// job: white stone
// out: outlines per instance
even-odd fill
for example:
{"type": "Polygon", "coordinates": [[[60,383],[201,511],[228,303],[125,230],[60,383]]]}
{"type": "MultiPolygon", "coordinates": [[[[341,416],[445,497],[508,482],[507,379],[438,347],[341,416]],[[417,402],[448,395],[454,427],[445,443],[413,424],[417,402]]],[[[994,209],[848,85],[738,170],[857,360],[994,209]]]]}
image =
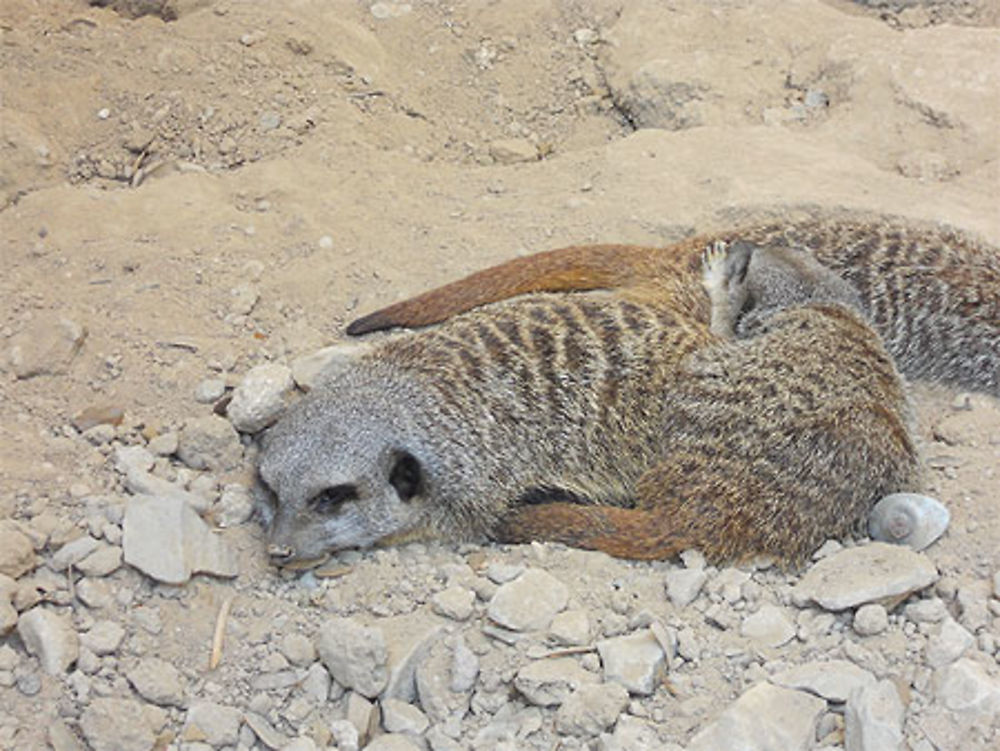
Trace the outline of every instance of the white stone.
{"type": "Polygon", "coordinates": [[[617,682],[626,688],[632,694],[651,695],[661,683],[666,671],[666,655],[654,634],[647,628],[633,634],[604,640],[597,643],[597,647],[604,669],[605,680],[617,682]]]}
{"type": "Polygon", "coordinates": [[[114,653],[120,645],[125,635],[125,629],[115,621],[107,620],[96,621],[88,631],[81,634],[79,638],[82,646],[88,649],[96,655],[101,656],[114,653]]]}
{"type": "Polygon", "coordinates": [[[11,339],[8,356],[11,367],[16,377],[20,379],[29,378],[40,375],[59,375],[67,372],[71,363],[84,344],[87,334],[87,328],[72,320],[50,313],[42,313],[27,324],[24,330],[11,339]]]}
{"type": "Polygon", "coordinates": [[[80,722],[80,727],[87,742],[92,751],[149,751],[154,747],[155,737],[140,702],[130,699],[105,698],[101,697],[93,700],[83,713],[80,722]]]}
{"type": "Polygon", "coordinates": [[[214,415],[188,420],[179,433],[178,458],[189,467],[196,470],[209,470],[223,472],[236,469],[242,461],[242,445],[235,429],[226,419],[214,415]]]}
{"type": "Polygon", "coordinates": [[[960,658],[974,643],[974,638],[971,633],[949,616],[942,624],[937,634],[931,637],[927,643],[925,657],[928,665],[933,668],[942,667],[960,658]]]}
{"type": "Polygon", "coordinates": [[[431,602],[434,612],[455,620],[466,620],[472,615],[475,596],[474,591],[455,585],[435,594],[432,598],[431,602]]]}
{"type": "Polygon", "coordinates": [[[68,620],[57,615],[43,606],[37,606],[20,616],[17,623],[17,631],[28,652],[38,657],[43,670],[50,675],[59,675],[67,671],[76,660],[79,654],[79,642],[75,630],[69,625],[68,620]]]}
{"type": "Polygon", "coordinates": [[[685,608],[696,599],[707,579],[707,575],[703,568],[686,568],[684,569],[674,569],[667,572],[665,576],[666,593],[676,608],[685,608]]]}
{"type": "Polygon", "coordinates": [[[155,704],[182,707],[185,703],[185,690],[180,673],[172,664],[155,657],[146,657],[141,659],[134,665],[126,671],[126,677],[141,697],[155,704]]]}
{"type": "Polygon", "coordinates": [[[359,359],[361,355],[371,348],[370,344],[359,342],[342,342],[294,359],[291,365],[291,371],[293,379],[298,387],[304,391],[309,391],[315,387],[331,374],[351,365],[359,359]]]}
{"type": "Polygon", "coordinates": [[[84,535],[63,545],[52,557],[48,564],[53,570],[64,571],[71,565],[75,566],[78,562],[96,550],[99,544],[97,540],[88,535],[84,535]]]}
{"type": "Polygon", "coordinates": [[[524,697],[528,703],[538,706],[558,706],[576,689],[597,680],[593,673],[583,669],[576,660],[570,657],[561,658],[542,659],[527,664],[519,670],[514,680],[514,686],[524,697]]]}
{"type": "Polygon", "coordinates": [[[821,560],[811,567],[792,591],[793,600],[799,607],[813,602],[828,610],[837,611],[855,607],[868,602],[893,603],[905,598],[908,594],[924,589],[938,579],[937,569],[927,557],[908,548],[879,542],[873,542],[868,544],[846,549],[821,560]]]}
{"type": "Polygon", "coordinates": [[[252,368],[233,392],[227,411],[227,417],[236,429],[245,433],[256,433],[274,423],[285,409],[288,397],[294,388],[294,383],[291,369],[283,365],[269,363],[252,368]]]}
{"type": "Polygon", "coordinates": [[[334,679],[344,687],[351,689],[368,698],[375,698],[386,686],[388,681],[387,652],[384,638],[380,629],[366,627],[351,618],[330,618],[321,626],[317,641],[317,650],[322,661],[334,679]]]}
{"type": "Polygon", "coordinates": [[[222,537],[214,533],[188,505],[175,499],[135,496],[127,504],[123,526],[123,544],[125,561],[158,581],[173,584],[185,583],[194,573],[205,573],[225,577],[235,577],[238,572],[236,558],[222,537]]]}
{"type": "Polygon", "coordinates": [[[98,578],[109,575],[120,568],[123,558],[123,552],[120,547],[99,542],[98,548],[76,564],[76,569],[86,576],[98,578]]]}
{"type": "Polygon", "coordinates": [[[217,518],[220,527],[226,528],[240,525],[249,520],[253,513],[254,507],[254,501],[248,489],[242,485],[234,484],[227,484],[223,489],[218,504],[218,512],[217,518]]]}
{"type": "Polygon", "coordinates": [[[846,702],[853,689],[876,684],[875,678],[873,674],[846,660],[828,660],[811,662],[796,666],[772,675],[770,679],[772,683],[788,688],[805,690],[829,701],[841,703],[846,702]]]}
{"type": "Polygon", "coordinates": [[[489,144],[489,152],[496,163],[506,165],[524,162],[537,161],[539,155],[536,146],[527,139],[519,138],[495,140],[489,144]]]}
{"type": "Polygon", "coordinates": [[[315,661],[317,657],[317,652],[311,640],[303,634],[297,633],[290,633],[283,636],[278,645],[279,651],[291,664],[300,667],[306,667],[315,661]]]}
{"type": "Polygon", "coordinates": [[[31,540],[16,523],[10,520],[0,520],[0,574],[17,579],[34,568],[36,564],[36,555],[31,540]]]}
{"type": "Polygon", "coordinates": [[[206,701],[195,701],[189,708],[186,715],[182,736],[185,740],[196,741],[201,740],[214,747],[235,746],[239,739],[239,728],[242,721],[242,713],[237,708],[206,701]]]}
{"type": "Polygon", "coordinates": [[[869,603],[860,607],[855,613],[852,624],[854,631],[862,636],[872,636],[883,632],[888,626],[888,615],[885,607],[877,603],[869,603]]]}
{"type": "Polygon", "coordinates": [[[386,731],[390,733],[408,733],[414,735],[421,735],[429,725],[429,720],[421,710],[411,704],[390,698],[381,701],[382,723],[386,731]]]}
{"type": "Polygon", "coordinates": [[[562,644],[570,646],[580,646],[586,644],[590,641],[590,626],[588,614],[585,609],[571,609],[558,614],[553,618],[549,628],[549,633],[554,639],[562,644]]]}
{"type": "Polygon", "coordinates": [[[364,747],[365,751],[422,751],[420,746],[409,736],[405,734],[389,734],[378,736],[372,740],[369,744],[364,747]]]}
{"type": "Polygon", "coordinates": [[[889,680],[883,680],[876,683],[854,688],[849,696],[845,709],[845,751],[885,751],[902,748],[904,713],[905,709],[895,685],[889,680]]]}
{"type": "Polygon", "coordinates": [[[207,404],[211,404],[219,400],[225,393],[226,384],[223,379],[213,378],[201,380],[195,388],[194,397],[198,403],[207,404]]]}
{"type": "Polygon", "coordinates": [[[745,692],[716,718],[693,737],[687,747],[687,751],[764,751],[768,749],[787,751],[805,751],[812,746],[819,717],[826,707],[825,701],[806,693],[761,683],[745,692]]]}
{"type": "Polygon", "coordinates": [[[564,609],[568,600],[568,591],[565,585],[550,574],[540,569],[527,569],[519,577],[499,587],[489,604],[487,611],[489,618],[501,626],[516,631],[533,631],[547,628],[556,614],[564,609]]]}
{"type": "Polygon", "coordinates": [[[948,612],[944,602],[940,598],[934,597],[927,599],[922,599],[906,605],[904,609],[904,613],[908,619],[916,623],[936,623],[942,621],[948,616],[948,612]]]}
{"type": "Polygon", "coordinates": [[[740,631],[742,635],[764,646],[773,647],[779,647],[794,638],[796,629],[792,621],[788,616],[783,608],[772,605],[763,605],[754,613],[743,620],[740,631]]]}
{"type": "Polygon", "coordinates": [[[981,665],[968,658],[960,659],[934,672],[933,683],[935,698],[949,710],[991,719],[1000,711],[1000,680],[987,674],[981,665]]]}
{"type": "Polygon", "coordinates": [[[614,683],[583,685],[571,694],[562,704],[556,714],[555,728],[561,733],[586,737],[594,736],[612,726],[629,703],[629,692],[621,685],[614,683]]]}

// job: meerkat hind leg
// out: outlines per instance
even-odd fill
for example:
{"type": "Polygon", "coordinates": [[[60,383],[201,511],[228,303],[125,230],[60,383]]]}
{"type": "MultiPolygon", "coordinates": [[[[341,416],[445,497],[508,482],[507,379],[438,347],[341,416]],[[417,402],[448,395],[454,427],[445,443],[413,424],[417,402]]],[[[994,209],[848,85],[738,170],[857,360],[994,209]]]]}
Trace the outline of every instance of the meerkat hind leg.
{"type": "Polygon", "coordinates": [[[730,243],[723,241],[717,241],[708,245],[702,253],[702,284],[708,294],[711,304],[710,330],[718,336],[728,339],[734,337],[736,322],[747,300],[746,276],[755,246],[741,241],[730,243]]]}

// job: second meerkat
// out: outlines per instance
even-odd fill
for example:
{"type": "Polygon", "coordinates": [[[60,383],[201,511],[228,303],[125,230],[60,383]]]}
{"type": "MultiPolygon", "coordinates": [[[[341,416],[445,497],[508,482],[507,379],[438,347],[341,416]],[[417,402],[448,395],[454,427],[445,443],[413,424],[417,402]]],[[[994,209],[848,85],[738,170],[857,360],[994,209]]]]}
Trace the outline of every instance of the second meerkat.
{"type": "Polygon", "coordinates": [[[890,355],[855,307],[856,298],[843,299],[830,271],[803,263],[793,250],[752,246],[715,250],[705,257],[705,279],[717,312],[732,307],[714,333],[690,312],[704,305],[704,294],[691,285],[684,269],[658,276],[656,289],[529,295],[454,316],[436,328],[377,344],[354,362],[338,367],[268,433],[258,467],[272,495],[271,551],[278,562],[315,557],[328,551],[415,538],[553,540],[631,558],[663,558],[694,546],[717,560],[764,553],[799,562],[826,539],[857,531],[875,500],[888,493],[917,486],[918,468],[906,396],[890,355]]]}

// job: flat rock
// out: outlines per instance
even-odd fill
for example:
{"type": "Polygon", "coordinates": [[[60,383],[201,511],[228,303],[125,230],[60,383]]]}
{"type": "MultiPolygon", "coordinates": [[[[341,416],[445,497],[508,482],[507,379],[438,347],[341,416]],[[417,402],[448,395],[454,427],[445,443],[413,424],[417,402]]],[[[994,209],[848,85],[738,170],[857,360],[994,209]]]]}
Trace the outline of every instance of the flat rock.
{"type": "Polygon", "coordinates": [[[412,736],[400,733],[388,733],[377,737],[364,747],[366,751],[421,751],[421,746],[416,743],[412,736]]]}
{"type": "Polygon", "coordinates": [[[79,654],[79,641],[76,633],[67,620],[42,606],[36,606],[19,617],[17,624],[17,631],[29,654],[37,656],[44,671],[51,675],[59,675],[67,671],[76,660],[79,654]]]}
{"type": "Polygon", "coordinates": [[[496,163],[506,165],[525,162],[537,161],[539,157],[538,149],[531,141],[521,138],[513,138],[511,139],[500,139],[492,141],[489,145],[489,152],[496,163]]]}
{"type": "Polygon", "coordinates": [[[279,364],[269,363],[251,368],[234,391],[226,412],[228,419],[238,431],[246,433],[256,433],[274,423],[285,409],[288,397],[294,388],[294,383],[291,369],[279,364]]]}
{"type": "Polygon", "coordinates": [[[875,683],[857,687],[852,690],[847,702],[844,715],[845,725],[845,751],[883,751],[902,748],[903,736],[904,707],[893,681],[883,680],[875,683]]]}
{"type": "Polygon", "coordinates": [[[444,621],[439,617],[422,610],[417,610],[412,613],[393,618],[383,619],[380,623],[387,646],[389,679],[383,695],[406,702],[413,702],[416,698],[415,674],[418,666],[427,655],[431,647],[440,640],[444,630],[443,625],[444,621]]]}
{"type": "Polygon", "coordinates": [[[629,693],[624,687],[616,683],[583,685],[573,692],[562,704],[556,714],[556,728],[559,732],[577,736],[590,737],[595,736],[611,727],[629,703],[629,693]]]}
{"type": "Polygon", "coordinates": [[[28,323],[24,330],[12,338],[8,354],[10,366],[16,377],[20,379],[29,378],[40,375],[58,375],[66,373],[71,363],[82,347],[87,335],[87,328],[72,320],[50,313],[42,313],[28,323]]]}
{"type": "Polygon", "coordinates": [[[568,590],[564,584],[547,572],[540,569],[528,569],[515,579],[499,587],[488,605],[487,613],[490,619],[501,626],[516,631],[533,631],[547,628],[556,614],[564,609],[568,600],[568,590]]]}
{"type": "Polygon", "coordinates": [[[707,573],[701,568],[672,569],[665,574],[665,584],[667,595],[676,608],[684,608],[693,602],[697,597],[707,579],[707,573]]]}
{"type": "Polygon", "coordinates": [[[552,619],[549,629],[549,634],[559,643],[570,646],[580,646],[586,644],[590,641],[590,626],[589,617],[585,609],[571,609],[559,613],[552,619]]]}
{"type": "Polygon", "coordinates": [[[434,612],[455,620],[466,620],[472,615],[475,596],[474,591],[455,585],[442,590],[433,596],[431,602],[434,612]]]}
{"type": "Polygon", "coordinates": [[[35,551],[30,538],[24,533],[16,523],[10,520],[0,520],[0,574],[6,575],[16,579],[35,568],[37,561],[35,551]]]}
{"type": "Polygon", "coordinates": [[[468,710],[471,696],[471,686],[461,690],[454,690],[453,671],[455,667],[455,652],[443,641],[432,645],[417,667],[415,678],[416,691],[420,706],[433,723],[446,722],[451,717],[463,717],[468,710]]]}
{"type": "Polygon", "coordinates": [[[182,736],[184,740],[193,742],[201,741],[215,747],[236,745],[239,739],[239,728],[242,721],[242,712],[237,708],[206,701],[197,701],[192,703],[186,715],[182,736]]]}
{"type": "Polygon", "coordinates": [[[120,624],[111,620],[102,620],[94,623],[90,629],[80,635],[80,642],[82,646],[88,649],[96,655],[101,656],[114,653],[120,645],[125,635],[125,630],[120,624]]]}
{"type": "Polygon", "coordinates": [[[141,703],[131,699],[102,698],[95,698],[84,711],[80,720],[80,727],[87,742],[93,751],[151,751],[155,742],[154,732],[147,720],[141,703]]]}
{"type": "Polygon", "coordinates": [[[713,721],[694,736],[687,747],[687,751],[769,751],[777,749],[784,751],[805,751],[812,746],[819,717],[826,708],[825,701],[809,694],[761,682],[745,692],[713,721]]]}
{"type": "Polygon", "coordinates": [[[875,684],[875,678],[873,674],[846,660],[812,661],[780,672],[770,677],[771,682],[783,687],[804,690],[832,702],[846,702],[853,689],[875,684]]]}
{"type": "Polygon", "coordinates": [[[390,733],[408,733],[412,735],[420,735],[429,727],[429,721],[426,715],[418,708],[411,704],[394,699],[386,699],[381,702],[382,720],[383,727],[390,733]]]}
{"type": "Polygon", "coordinates": [[[933,686],[936,700],[949,710],[976,716],[990,720],[1000,712],[1000,679],[990,676],[979,664],[968,658],[961,658],[956,661],[935,671],[933,678],[933,686]]]}
{"type": "Polygon", "coordinates": [[[296,385],[304,391],[309,391],[330,374],[354,362],[365,352],[371,348],[369,344],[350,342],[342,342],[319,350],[295,359],[291,365],[291,373],[296,385]]]}
{"type": "Polygon", "coordinates": [[[770,647],[778,647],[790,641],[796,635],[796,629],[793,623],[783,608],[772,605],[763,605],[757,611],[743,620],[740,631],[742,635],[762,645],[770,647]]]}
{"type": "Polygon", "coordinates": [[[928,665],[933,668],[940,668],[959,659],[974,642],[974,637],[970,632],[949,616],[942,624],[939,631],[928,640],[925,652],[925,658],[928,665]]]}
{"type": "Polygon", "coordinates": [[[56,571],[64,571],[71,565],[75,566],[80,561],[98,548],[99,541],[88,535],[84,535],[65,544],[53,555],[47,564],[56,571]]]}
{"type": "Polygon", "coordinates": [[[243,449],[237,432],[226,419],[214,415],[206,417],[188,420],[179,433],[177,455],[186,465],[196,470],[229,471],[238,467],[242,460],[243,449]]]}
{"type": "Polygon", "coordinates": [[[605,680],[619,683],[632,694],[651,695],[661,683],[666,671],[666,656],[662,647],[650,629],[644,629],[629,635],[602,640],[596,644],[604,669],[605,680]]]}
{"type": "Polygon", "coordinates": [[[809,569],[792,591],[793,601],[800,606],[813,602],[827,610],[838,611],[871,602],[892,605],[912,593],[925,588],[938,579],[937,568],[926,556],[904,547],[880,542],[873,542],[842,550],[821,560],[809,569]]]}
{"type": "Polygon", "coordinates": [[[235,555],[220,536],[214,533],[187,504],[176,499],[135,496],[127,504],[123,526],[123,544],[125,561],[156,580],[171,584],[185,583],[195,572],[225,577],[235,577],[238,572],[235,555]]]}
{"type": "Polygon", "coordinates": [[[538,706],[556,706],[562,704],[574,690],[584,685],[596,682],[597,678],[594,674],[582,668],[576,660],[570,657],[549,659],[541,659],[527,664],[519,670],[514,680],[514,686],[530,704],[538,706]]]}
{"type": "Polygon", "coordinates": [[[126,677],[141,697],[157,705],[168,705],[183,707],[185,703],[185,690],[182,678],[178,670],[168,662],[154,657],[141,658],[133,667],[126,671],[126,677]]]}
{"type": "Polygon", "coordinates": [[[123,552],[120,547],[103,543],[99,543],[98,547],[91,553],[77,563],[75,568],[86,576],[99,578],[111,574],[121,566],[123,559],[123,552]]]}
{"type": "Polygon", "coordinates": [[[384,638],[381,629],[367,627],[350,618],[330,618],[321,626],[317,640],[317,652],[333,678],[344,687],[349,688],[368,698],[375,698],[388,684],[388,655],[384,638]]]}

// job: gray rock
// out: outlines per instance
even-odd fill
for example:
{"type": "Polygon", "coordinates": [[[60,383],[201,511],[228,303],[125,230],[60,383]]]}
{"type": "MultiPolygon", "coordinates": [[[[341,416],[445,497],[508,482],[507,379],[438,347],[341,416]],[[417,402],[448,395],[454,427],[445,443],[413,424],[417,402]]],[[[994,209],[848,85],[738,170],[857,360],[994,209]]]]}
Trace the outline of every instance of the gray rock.
{"type": "Polygon", "coordinates": [[[976,580],[964,584],[959,587],[956,598],[959,608],[958,620],[964,626],[971,631],[975,632],[989,625],[991,620],[988,603],[991,586],[987,580],[976,580]]]}
{"type": "Polygon", "coordinates": [[[16,579],[35,568],[37,561],[34,548],[30,539],[21,529],[18,524],[11,520],[0,520],[0,574],[16,579]]]}
{"type": "Polygon", "coordinates": [[[17,623],[18,617],[18,612],[14,607],[11,600],[12,595],[9,595],[0,593],[0,638],[4,637],[14,629],[17,623]]]}
{"type": "Polygon", "coordinates": [[[360,746],[359,734],[357,728],[348,719],[342,720],[334,720],[329,723],[332,739],[338,751],[358,751],[360,746]]]}
{"type": "Polygon", "coordinates": [[[239,728],[242,721],[242,712],[237,708],[206,701],[197,701],[192,703],[186,714],[182,738],[190,742],[203,741],[214,747],[235,746],[239,739],[239,728]]]}
{"type": "Polygon", "coordinates": [[[125,629],[115,621],[107,620],[102,620],[94,623],[90,630],[81,634],[79,638],[82,646],[88,649],[96,655],[101,656],[114,653],[120,645],[125,635],[125,629]]]}
{"type": "Polygon", "coordinates": [[[843,550],[821,560],[811,567],[792,591],[793,601],[800,606],[813,602],[828,610],[837,611],[858,606],[867,602],[894,603],[932,584],[938,577],[937,569],[927,557],[906,547],[877,542],[843,550]]]}
{"type": "Polygon", "coordinates": [[[51,675],[59,675],[67,671],[76,660],[79,654],[79,641],[76,633],[67,620],[42,606],[37,606],[18,617],[17,631],[29,654],[37,656],[44,671],[51,675]]]}
{"type": "Polygon", "coordinates": [[[177,452],[179,444],[179,434],[175,431],[169,431],[158,435],[149,440],[147,447],[152,454],[162,457],[172,456],[177,452]]]}
{"type": "Polygon", "coordinates": [[[877,683],[854,688],[848,699],[845,710],[845,751],[886,751],[903,748],[903,736],[904,706],[892,681],[882,680],[877,683]]]}
{"type": "Polygon", "coordinates": [[[47,731],[48,741],[52,751],[86,751],[82,743],[63,720],[56,718],[49,723],[47,731]]]}
{"type": "Polygon", "coordinates": [[[210,504],[204,497],[186,490],[182,487],[150,473],[136,469],[132,469],[125,476],[125,487],[131,494],[149,496],[184,503],[197,513],[207,512],[210,504]]]}
{"type": "Polygon", "coordinates": [[[80,727],[87,742],[93,751],[152,751],[155,740],[154,733],[145,715],[143,706],[140,702],[130,699],[102,698],[93,699],[81,716],[80,727]]]}
{"type": "Polygon", "coordinates": [[[301,736],[292,740],[284,746],[282,746],[280,751],[317,751],[316,743],[309,736],[301,736]]]}
{"type": "Polygon", "coordinates": [[[784,670],[770,677],[771,682],[783,687],[804,690],[832,702],[845,703],[853,689],[874,685],[876,681],[873,674],[846,660],[827,660],[807,663],[784,670]]]}
{"type": "Polygon", "coordinates": [[[421,746],[417,745],[411,736],[404,734],[396,734],[391,733],[378,736],[363,748],[367,751],[422,751],[421,746]]]}
{"type": "Polygon", "coordinates": [[[430,648],[417,667],[415,677],[416,691],[420,706],[433,723],[443,722],[452,717],[463,717],[469,709],[470,691],[455,691],[452,687],[454,683],[451,673],[455,666],[454,653],[444,642],[438,642],[430,648]]]}
{"type": "Polygon", "coordinates": [[[812,746],[819,717],[826,707],[825,701],[806,693],[761,683],[745,692],[713,721],[694,736],[687,747],[687,751],[763,751],[772,749],[786,751],[805,751],[812,746]]]}
{"type": "Polygon", "coordinates": [[[888,615],[885,607],[877,603],[869,603],[860,607],[855,613],[852,624],[854,631],[862,636],[872,636],[883,632],[888,626],[888,615]]]}
{"type": "Polygon", "coordinates": [[[286,407],[287,399],[294,387],[291,369],[282,365],[270,363],[252,368],[233,392],[227,411],[227,416],[234,427],[242,433],[257,433],[275,422],[286,407]]]}
{"type": "Polygon", "coordinates": [[[475,653],[469,648],[462,637],[458,636],[455,642],[452,661],[450,690],[457,693],[464,693],[472,690],[479,674],[479,660],[475,653]]]}
{"type": "Polygon", "coordinates": [[[185,583],[194,573],[204,573],[224,577],[235,577],[238,572],[236,558],[222,537],[215,534],[187,504],[176,499],[135,496],[128,503],[123,524],[123,544],[125,561],[154,579],[171,584],[185,583]]]}
{"type": "Polygon", "coordinates": [[[411,703],[416,700],[416,689],[415,676],[417,668],[428,654],[432,646],[440,642],[444,630],[440,618],[423,610],[417,610],[410,614],[393,619],[387,619],[382,622],[383,631],[387,646],[389,677],[383,696],[411,703]]]}
{"type": "Polygon", "coordinates": [[[368,698],[375,698],[388,684],[387,652],[384,638],[380,629],[366,627],[351,618],[333,618],[326,621],[320,629],[317,641],[317,650],[322,661],[334,679],[344,687],[351,689],[368,698]]]}
{"type": "Polygon", "coordinates": [[[219,400],[225,393],[226,384],[223,379],[213,378],[201,380],[195,388],[194,397],[198,403],[207,404],[212,404],[219,400]]]}
{"type": "Polygon", "coordinates": [[[1000,710],[1000,680],[987,674],[981,665],[968,658],[962,658],[935,671],[933,678],[933,686],[936,699],[948,710],[991,720],[1000,710]]]}
{"type": "Polygon", "coordinates": [[[1000,600],[1000,571],[998,571],[993,575],[992,584],[992,589],[993,597],[1000,600]]]}
{"type": "Polygon", "coordinates": [[[741,625],[741,634],[764,646],[773,647],[779,647],[794,638],[796,631],[794,624],[782,608],[772,605],[763,605],[756,612],[744,619],[741,625]]]}
{"type": "Polygon", "coordinates": [[[567,699],[573,691],[584,685],[593,683],[597,680],[593,673],[583,669],[576,660],[570,657],[537,660],[526,665],[519,670],[514,680],[514,686],[524,697],[528,703],[538,706],[557,706],[567,699]]]}
{"type": "Polygon", "coordinates": [[[928,640],[925,653],[925,658],[928,665],[933,668],[940,668],[960,658],[974,643],[974,636],[961,625],[949,617],[942,624],[937,634],[933,636],[928,640]]]}
{"type": "Polygon", "coordinates": [[[346,718],[356,731],[358,743],[363,748],[375,732],[378,724],[378,713],[374,705],[368,699],[353,691],[348,694],[346,708],[346,718]]]}
{"type": "Polygon", "coordinates": [[[466,620],[472,615],[475,598],[475,593],[471,590],[456,585],[447,588],[434,595],[431,601],[434,612],[456,620],[466,620]]]}
{"type": "Polygon", "coordinates": [[[306,667],[317,659],[317,652],[311,640],[302,634],[296,633],[289,633],[282,637],[278,645],[279,651],[293,665],[300,667],[306,667]]]}
{"type": "Polygon", "coordinates": [[[158,705],[170,705],[180,707],[185,706],[185,688],[179,671],[169,663],[156,657],[146,657],[139,660],[136,664],[126,671],[126,676],[139,695],[148,701],[158,705]]]}
{"type": "Polygon", "coordinates": [[[188,420],[179,434],[178,458],[192,469],[201,470],[209,469],[218,472],[226,472],[237,468],[241,463],[243,450],[237,432],[227,420],[215,415],[188,420]]]}
{"type": "Polygon", "coordinates": [[[121,567],[124,552],[119,547],[99,542],[98,548],[76,564],[76,569],[87,576],[98,578],[109,575],[121,567]]]}
{"type": "Polygon", "coordinates": [[[945,506],[939,501],[931,497],[913,493],[895,493],[882,498],[872,509],[869,516],[869,536],[874,540],[897,544],[905,545],[916,551],[925,549],[940,537],[947,528],[950,521],[950,514],[945,506]]]}
{"type": "Polygon", "coordinates": [[[19,380],[40,375],[58,375],[67,373],[71,363],[82,347],[87,335],[87,329],[73,320],[48,313],[42,313],[28,323],[24,330],[11,339],[8,354],[9,361],[12,371],[19,380]]]}
{"type": "Polygon", "coordinates": [[[596,645],[603,665],[605,680],[621,684],[632,694],[651,695],[662,681],[666,670],[666,656],[659,642],[650,629],[644,629],[630,635],[603,640],[596,645]]]}
{"type": "Polygon", "coordinates": [[[564,609],[568,600],[568,590],[564,584],[548,573],[540,569],[528,569],[514,580],[500,586],[488,606],[487,613],[490,619],[501,626],[516,631],[533,631],[547,628],[556,614],[564,609]]]}
{"type": "Polygon", "coordinates": [[[48,565],[56,571],[65,571],[70,565],[74,566],[80,561],[98,548],[99,541],[88,535],[84,535],[63,545],[52,557],[48,565]]]}
{"type": "Polygon", "coordinates": [[[321,663],[315,662],[308,667],[304,676],[301,681],[301,686],[304,694],[313,704],[318,706],[326,703],[330,693],[331,681],[329,673],[321,663]]]}
{"type": "Polygon", "coordinates": [[[284,748],[289,742],[289,739],[275,728],[265,717],[255,712],[249,711],[243,712],[243,719],[246,724],[253,732],[262,745],[270,749],[277,751],[284,748]]]}
{"type": "Polygon", "coordinates": [[[224,487],[219,500],[217,518],[220,527],[226,528],[240,525],[249,520],[254,510],[254,502],[250,492],[246,487],[236,484],[229,484],[224,487]]]}
{"type": "Polygon", "coordinates": [[[590,626],[588,614],[585,609],[571,609],[558,614],[552,619],[549,629],[549,634],[559,643],[570,646],[578,646],[586,644],[590,641],[590,626]]]}
{"type": "Polygon", "coordinates": [[[292,377],[298,387],[305,391],[309,391],[330,374],[354,362],[365,352],[370,349],[370,345],[361,343],[347,342],[342,342],[300,357],[293,361],[291,367],[292,377]]]}
{"type": "Polygon", "coordinates": [[[420,735],[429,727],[429,721],[424,713],[419,709],[411,704],[394,699],[386,699],[381,702],[382,724],[386,731],[390,733],[407,733],[413,735],[420,735]]]}
{"type": "Polygon", "coordinates": [[[904,613],[907,618],[915,623],[936,623],[945,619],[948,615],[947,609],[943,601],[940,598],[935,597],[931,598],[918,600],[905,606],[904,613]]]}
{"type": "Polygon", "coordinates": [[[665,576],[665,583],[667,594],[674,606],[678,608],[685,608],[696,599],[708,577],[703,568],[686,568],[684,569],[674,569],[667,572],[665,576]]]}
{"type": "Polygon", "coordinates": [[[597,735],[613,725],[628,704],[629,694],[623,686],[615,683],[584,685],[572,693],[562,704],[556,714],[555,726],[559,732],[577,736],[590,737],[597,735]]]}

